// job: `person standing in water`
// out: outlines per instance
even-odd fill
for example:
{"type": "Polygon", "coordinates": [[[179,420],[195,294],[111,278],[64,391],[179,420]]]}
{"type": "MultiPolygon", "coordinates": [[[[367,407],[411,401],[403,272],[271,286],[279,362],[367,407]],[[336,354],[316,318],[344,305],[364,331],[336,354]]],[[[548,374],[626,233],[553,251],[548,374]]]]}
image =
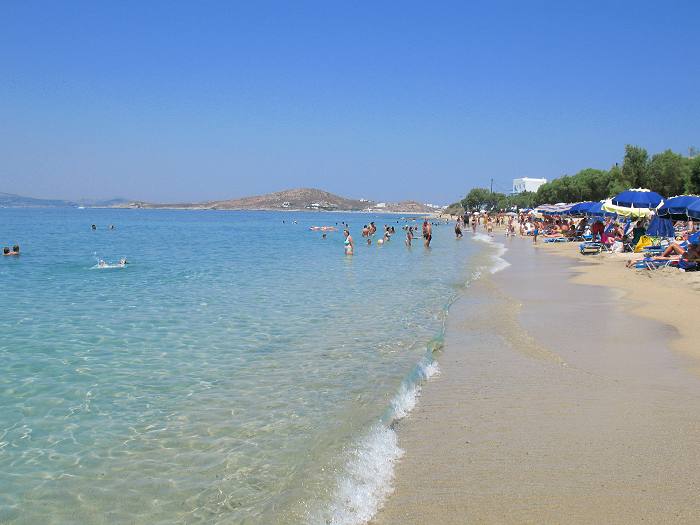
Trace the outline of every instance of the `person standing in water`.
{"type": "Polygon", "coordinates": [[[424,245],[427,249],[428,248],[430,247],[430,243],[432,239],[432,229],[431,224],[427,221],[429,220],[424,220],[424,222],[422,228],[422,233],[424,240],[424,245]]]}
{"type": "Polygon", "coordinates": [[[461,222],[462,221],[458,220],[455,225],[455,230],[454,228],[456,239],[460,239],[463,236],[461,226],[461,222]]]}
{"type": "Polygon", "coordinates": [[[412,243],[413,235],[413,231],[412,226],[406,229],[406,238],[405,242],[407,247],[411,247],[412,243]]]}
{"type": "Polygon", "coordinates": [[[354,243],[352,238],[349,232],[350,231],[346,229],[345,228],[344,233],[345,238],[344,243],[345,254],[348,255],[353,255],[354,251],[354,243]]]}

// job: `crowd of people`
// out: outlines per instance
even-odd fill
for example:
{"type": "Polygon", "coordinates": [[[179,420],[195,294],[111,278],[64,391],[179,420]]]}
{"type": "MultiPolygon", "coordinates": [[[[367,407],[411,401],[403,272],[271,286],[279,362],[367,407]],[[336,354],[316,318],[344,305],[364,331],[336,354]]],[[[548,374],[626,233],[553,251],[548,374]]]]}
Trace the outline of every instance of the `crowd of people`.
{"type": "Polygon", "coordinates": [[[672,234],[662,236],[655,232],[651,235],[648,230],[650,222],[649,218],[628,218],[620,216],[596,217],[537,216],[529,212],[514,213],[514,212],[494,214],[481,213],[471,217],[474,230],[481,223],[490,234],[493,224],[505,226],[505,236],[530,236],[535,244],[541,239],[545,242],[581,241],[579,247],[581,254],[602,253],[622,253],[629,252],[641,254],[626,261],[627,266],[638,268],[655,268],[668,265],[677,266],[687,271],[697,270],[700,263],[700,231],[692,221],[674,221],[672,234]]]}

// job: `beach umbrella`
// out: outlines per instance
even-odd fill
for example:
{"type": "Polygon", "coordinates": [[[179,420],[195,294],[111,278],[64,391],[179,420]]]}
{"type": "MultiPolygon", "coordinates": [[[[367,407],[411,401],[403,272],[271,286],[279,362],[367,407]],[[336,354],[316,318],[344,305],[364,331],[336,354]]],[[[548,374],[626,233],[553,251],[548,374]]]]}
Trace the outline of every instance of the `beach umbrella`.
{"type": "Polygon", "coordinates": [[[662,206],[657,209],[657,216],[668,218],[672,220],[688,220],[688,214],[687,210],[689,206],[699,201],[700,201],[700,197],[692,195],[682,195],[667,199],[662,206]]]}
{"type": "Polygon", "coordinates": [[[663,197],[659,194],[646,189],[639,188],[624,191],[614,196],[611,200],[613,205],[628,208],[639,208],[656,209],[663,201],[663,197]]]}
{"type": "Polygon", "coordinates": [[[555,204],[547,204],[538,206],[533,212],[538,213],[545,215],[561,215],[569,211],[569,210],[574,204],[559,203],[555,204]]]}
{"type": "Polygon", "coordinates": [[[688,217],[688,218],[696,220],[700,220],[700,198],[699,200],[689,205],[686,209],[688,217]]]}
{"type": "Polygon", "coordinates": [[[649,216],[655,212],[656,208],[660,206],[663,202],[663,198],[658,193],[645,189],[631,189],[620,193],[604,202],[603,207],[605,211],[617,213],[619,215],[636,218],[649,216]]]}
{"type": "Polygon", "coordinates": [[[590,207],[598,203],[590,201],[586,201],[575,204],[568,210],[567,215],[579,215],[583,216],[587,211],[590,207]]]}
{"type": "Polygon", "coordinates": [[[664,237],[671,238],[675,237],[675,233],[672,219],[662,217],[656,214],[651,221],[647,229],[646,234],[653,237],[664,237]]]}
{"type": "Polygon", "coordinates": [[[604,211],[602,202],[595,202],[588,207],[584,213],[586,216],[599,217],[615,217],[617,214],[613,212],[604,211]]]}

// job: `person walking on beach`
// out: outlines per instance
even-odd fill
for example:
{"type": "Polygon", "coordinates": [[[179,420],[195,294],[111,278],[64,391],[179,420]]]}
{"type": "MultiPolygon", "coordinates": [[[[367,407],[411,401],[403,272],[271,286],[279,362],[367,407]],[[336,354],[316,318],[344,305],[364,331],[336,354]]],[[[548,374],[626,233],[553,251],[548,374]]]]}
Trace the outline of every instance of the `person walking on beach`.
{"type": "Polygon", "coordinates": [[[344,246],[345,254],[348,255],[352,256],[354,252],[354,242],[349,232],[349,230],[345,229],[344,232],[345,239],[344,242],[344,246]]]}
{"type": "Polygon", "coordinates": [[[477,233],[476,232],[477,227],[478,223],[478,218],[473,218],[471,223],[472,227],[473,234],[477,233]]]}
{"type": "Polygon", "coordinates": [[[537,236],[538,238],[540,224],[536,221],[534,224],[533,237],[533,244],[537,244],[537,236]]]}
{"type": "Polygon", "coordinates": [[[428,220],[424,220],[424,222],[422,228],[422,233],[424,240],[424,245],[427,249],[428,248],[430,247],[430,243],[432,239],[432,228],[428,220]]]}

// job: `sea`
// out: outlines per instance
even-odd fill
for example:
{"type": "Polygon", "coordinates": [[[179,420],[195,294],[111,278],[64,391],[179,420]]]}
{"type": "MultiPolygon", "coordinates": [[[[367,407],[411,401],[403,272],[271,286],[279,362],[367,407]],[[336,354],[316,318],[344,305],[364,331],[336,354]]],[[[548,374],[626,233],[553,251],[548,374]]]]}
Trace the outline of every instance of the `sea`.
{"type": "Polygon", "coordinates": [[[502,268],[502,248],[482,233],[456,241],[452,224],[435,226],[431,249],[425,249],[419,236],[408,249],[402,226],[422,224],[413,217],[351,213],[218,211],[60,208],[56,209],[0,209],[0,246],[20,244],[20,257],[0,257],[0,488],[0,524],[360,524],[370,521],[391,491],[394,465],[403,453],[394,426],[412,410],[426,381],[437,374],[449,307],[481,274],[502,268]],[[360,229],[371,221],[396,227],[396,234],[389,243],[367,245],[360,229]],[[342,222],[348,223],[357,248],[353,257],[344,255],[342,222]],[[124,268],[98,268],[99,259],[113,266],[123,257],[129,262],[124,268]],[[338,226],[325,237],[311,226],[338,226]]]}

